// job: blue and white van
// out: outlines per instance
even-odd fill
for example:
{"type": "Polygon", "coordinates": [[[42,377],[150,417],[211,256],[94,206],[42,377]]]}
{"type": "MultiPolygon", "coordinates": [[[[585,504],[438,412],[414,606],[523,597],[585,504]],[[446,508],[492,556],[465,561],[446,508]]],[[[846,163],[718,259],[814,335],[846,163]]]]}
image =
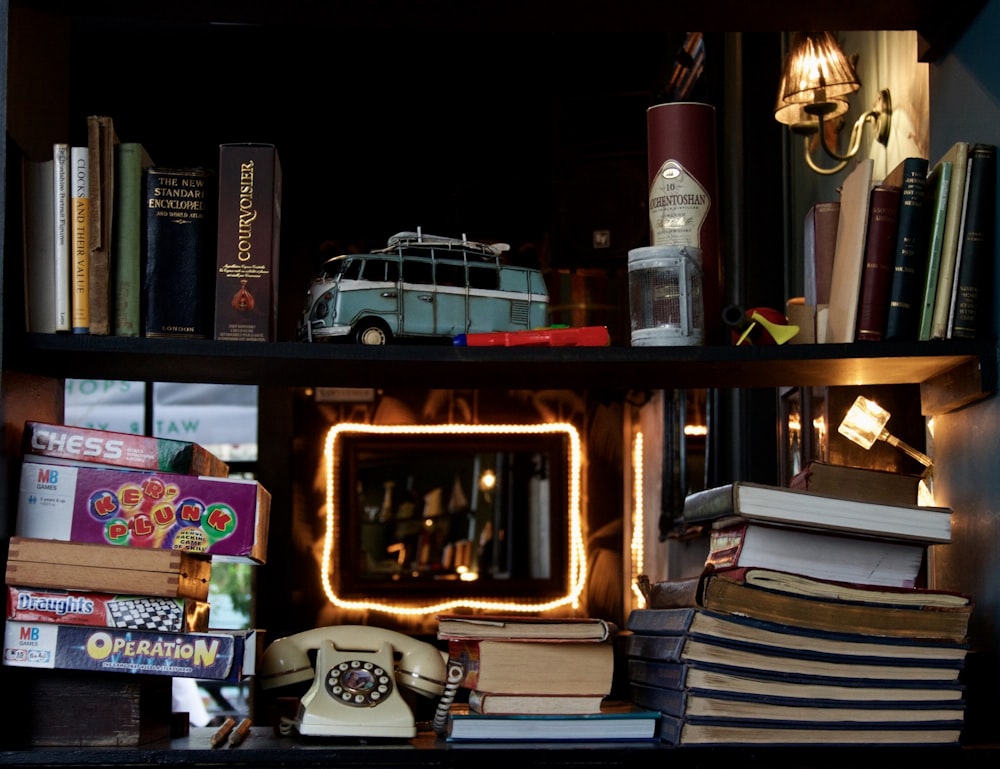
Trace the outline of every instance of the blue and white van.
{"type": "Polygon", "coordinates": [[[527,330],[548,325],[548,294],[541,270],[504,264],[501,256],[510,248],[507,244],[484,244],[462,239],[425,235],[419,232],[400,232],[389,239],[387,247],[370,253],[343,255],[330,258],[309,288],[299,327],[299,339],[309,342],[336,338],[352,340],[360,344],[385,345],[397,337],[448,337],[475,332],[527,330]]]}

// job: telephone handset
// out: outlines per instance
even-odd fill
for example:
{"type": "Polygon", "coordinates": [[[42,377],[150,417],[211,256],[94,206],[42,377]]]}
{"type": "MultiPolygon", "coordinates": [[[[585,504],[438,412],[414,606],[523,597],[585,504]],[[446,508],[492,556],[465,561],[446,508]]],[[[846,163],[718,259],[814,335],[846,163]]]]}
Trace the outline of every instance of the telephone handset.
{"type": "Polygon", "coordinates": [[[412,738],[417,734],[412,712],[398,690],[400,685],[427,697],[440,696],[444,690],[447,676],[444,654],[432,645],[395,631],[367,626],[342,625],[318,628],[278,639],[269,645],[263,656],[260,681],[263,688],[268,689],[312,680],[312,684],[300,700],[296,717],[289,725],[303,735],[330,736],[393,737],[412,738]],[[309,656],[315,650],[315,671],[309,656]]]}

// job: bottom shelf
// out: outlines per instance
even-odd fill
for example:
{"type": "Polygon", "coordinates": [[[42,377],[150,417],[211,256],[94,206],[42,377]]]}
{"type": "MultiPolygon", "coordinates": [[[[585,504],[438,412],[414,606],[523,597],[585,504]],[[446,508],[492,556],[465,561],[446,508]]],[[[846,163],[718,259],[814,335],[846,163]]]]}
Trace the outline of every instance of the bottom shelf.
{"type": "Polygon", "coordinates": [[[185,766],[280,767],[383,767],[451,769],[507,769],[514,764],[522,769],[549,767],[662,767],[665,761],[681,769],[735,765],[773,769],[777,767],[841,767],[853,769],[883,769],[896,766],[908,769],[978,769],[1000,765],[1000,745],[969,747],[797,747],[746,746],[676,747],[657,742],[537,743],[522,742],[448,743],[431,733],[422,733],[412,740],[337,740],[278,736],[268,727],[254,727],[244,742],[236,747],[211,748],[212,728],[192,729],[189,735],[166,743],[137,747],[107,748],[58,747],[0,751],[0,766],[9,767],[185,766]]]}

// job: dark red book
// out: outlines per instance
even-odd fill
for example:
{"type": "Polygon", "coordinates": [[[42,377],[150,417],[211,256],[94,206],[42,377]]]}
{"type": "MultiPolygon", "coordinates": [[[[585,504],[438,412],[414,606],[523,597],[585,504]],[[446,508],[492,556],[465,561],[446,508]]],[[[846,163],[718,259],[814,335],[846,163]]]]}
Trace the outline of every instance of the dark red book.
{"type": "Polygon", "coordinates": [[[873,187],[870,196],[869,215],[858,307],[855,340],[860,341],[880,341],[885,333],[895,259],[901,192],[899,187],[880,184],[873,187]]]}

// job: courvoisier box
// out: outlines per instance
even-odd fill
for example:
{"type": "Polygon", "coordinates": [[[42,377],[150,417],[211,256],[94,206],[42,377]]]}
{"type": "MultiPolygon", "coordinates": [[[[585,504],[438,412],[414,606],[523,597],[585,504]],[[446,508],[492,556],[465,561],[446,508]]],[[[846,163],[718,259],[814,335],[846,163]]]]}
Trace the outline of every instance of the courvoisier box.
{"type": "Polygon", "coordinates": [[[256,480],[219,478],[161,472],[23,462],[21,471],[16,529],[16,536],[43,539],[189,551],[225,558],[265,563],[270,502],[270,495],[256,480]]]}

